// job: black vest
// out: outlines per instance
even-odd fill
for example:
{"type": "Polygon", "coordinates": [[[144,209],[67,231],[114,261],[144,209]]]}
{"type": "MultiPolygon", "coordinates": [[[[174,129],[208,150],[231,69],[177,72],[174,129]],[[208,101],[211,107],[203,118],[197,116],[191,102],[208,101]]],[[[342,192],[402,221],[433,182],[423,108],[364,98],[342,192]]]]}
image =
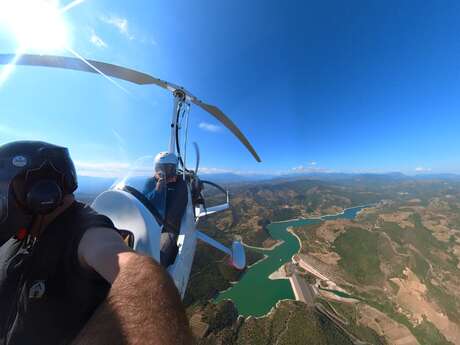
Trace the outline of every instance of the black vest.
{"type": "MultiPolygon", "coordinates": [[[[187,184],[183,179],[181,175],[177,175],[177,182],[171,182],[167,184],[166,201],[166,207],[164,219],[160,219],[164,224],[163,232],[173,233],[177,236],[179,234],[180,230],[181,221],[186,209],[188,201],[188,193],[187,184]]],[[[144,199],[150,192],[156,188],[157,181],[155,177],[151,177],[147,181],[144,187],[143,193],[144,197],[140,196],[136,196],[136,197],[144,199]]],[[[155,215],[159,210],[151,210],[149,206],[143,200],[139,200],[155,215]]],[[[154,200],[150,200],[150,201],[155,209],[155,204],[154,200]]]]}
{"type": "Polygon", "coordinates": [[[79,332],[97,307],[105,298],[110,286],[100,275],[93,271],[82,268],[78,260],[78,245],[85,231],[92,227],[114,228],[113,223],[106,217],[98,214],[89,207],[75,201],[69,208],[49,225],[33,247],[25,240],[11,239],[0,248],[0,345],[68,344],[79,332]]]}

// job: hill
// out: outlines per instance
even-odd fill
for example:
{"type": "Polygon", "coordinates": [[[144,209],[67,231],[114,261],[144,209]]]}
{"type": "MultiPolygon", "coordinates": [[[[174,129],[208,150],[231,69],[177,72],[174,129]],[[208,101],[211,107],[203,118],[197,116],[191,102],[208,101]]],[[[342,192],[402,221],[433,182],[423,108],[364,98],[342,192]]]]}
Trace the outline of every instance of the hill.
{"type": "MultiPolygon", "coordinates": [[[[317,181],[306,179],[290,181],[267,182],[231,187],[233,210],[209,220],[201,227],[226,242],[238,235],[247,243],[266,247],[272,242],[264,226],[271,221],[322,214],[354,205],[378,202],[374,207],[364,210],[355,221],[343,220],[328,221],[295,229],[302,242],[301,259],[316,268],[359,301],[355,305],[328,300],[327,293],[320,293],[316,301],[334,309],[334,314],[345,322],[345,331],[368,343],[397,344],[404,340],[408,344],[460,344],[460,295],[457,288],[460,282],[460,183],[455,179],[390,176],[356,176],[349,179],[342,178],[335,181],[317,181]]],[[[321,320],[322,314],[299,302],[281,302],[268,316],[258,319],[235,319],[222,329],[210,331],[198,341],[203,344],[271,344],[274,340],[281,344],[292,344],[302,333],[302,340],[313,334],[319,339],[310,343],[340,344],[351,340],[347,336],[341,340],[332,340],[317,334],[344,334],[342,330],[315,320],[321,320]],[[273,323],[279,318],[287,325],[291,336],[284,338],[273,323]],[[288,321],[286,314],[304,322],[288,321]],[[313,329],[306,328],[306,324],[314,325],[313,329]]],[[[223,256],[200,246],[193,269],[193,276],[186,299],[191,315],[195,315],[196,310],[206,311],[210,307],[208,301],[217,291],[228,287],[231,280],[238,279],[239,274],[224,268],[223,256]],[[209,284],[208,276],[214,277],[209,284]]],[[[307,276],[310,283],[319,285],[321,281],[307,276]]]]}

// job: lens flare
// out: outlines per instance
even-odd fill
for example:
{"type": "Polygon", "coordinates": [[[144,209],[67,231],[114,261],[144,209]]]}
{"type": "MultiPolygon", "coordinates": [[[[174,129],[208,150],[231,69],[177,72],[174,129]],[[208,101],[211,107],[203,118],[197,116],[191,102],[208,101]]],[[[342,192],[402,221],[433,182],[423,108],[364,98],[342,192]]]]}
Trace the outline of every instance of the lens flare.
{"type": "Polygon", "coordinates": [[[20,50],[56,51],[64,49],[68,43],[68,29],[59,6],[59,1],[55,0],[0,0],[0,25],[5,27],[15,38],[20,50]]]}

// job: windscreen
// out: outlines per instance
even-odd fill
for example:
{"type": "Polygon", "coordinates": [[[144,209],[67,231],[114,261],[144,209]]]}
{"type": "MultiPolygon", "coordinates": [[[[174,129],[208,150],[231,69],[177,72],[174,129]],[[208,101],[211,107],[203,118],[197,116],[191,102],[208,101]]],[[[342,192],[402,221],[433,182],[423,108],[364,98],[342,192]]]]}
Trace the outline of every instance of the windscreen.
{"type": "Polygon", "coordinates": [[[129,193],[135,197],[147,207],[155,216],[159,216],[161,220],[165,220],[166,214],[167,190],[167,181],[159,172],[154,169],[153,156],[146,156],[137,159],[126,175],[120,178],[112,185],[111,189],[123,191],[129,193]]]}

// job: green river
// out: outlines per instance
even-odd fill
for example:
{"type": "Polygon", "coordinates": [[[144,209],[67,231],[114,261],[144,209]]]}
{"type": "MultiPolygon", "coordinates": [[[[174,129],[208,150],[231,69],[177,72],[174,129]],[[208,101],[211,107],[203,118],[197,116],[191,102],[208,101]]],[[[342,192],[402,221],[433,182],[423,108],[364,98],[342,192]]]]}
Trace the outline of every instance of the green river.
{"type": "Polygon", "coordinates": [[[267,277],[285,263],[291,260],[292,256],[300,250],[300,244],[296,237],[287,231],[287,228],[291,226],[295,227],[310,224],[316,224],[324,220],[332,220],[341,218],[348,219],[354,219],[358,212],[367,206],[359,206],[344,210],[343,213],[335,215],[328,215],[317,218],[303,219],[272,223],[267,227],[272,238],[285,242],[271,250],[260,250],[249,248],[245,250],[253,250],[261,252],[266,255],[266,258],[261,260],[249,268],[245,273],[240,281],[227,290],[220,293],[215,301],[227,299],[231,299],[236,305],[240,314],[246,316],[252,315],[257,316],[265,315],[279,300],[286,299],[294,299],[294,295],[289,280],[285,279],[271,280],[267,277]]]}

